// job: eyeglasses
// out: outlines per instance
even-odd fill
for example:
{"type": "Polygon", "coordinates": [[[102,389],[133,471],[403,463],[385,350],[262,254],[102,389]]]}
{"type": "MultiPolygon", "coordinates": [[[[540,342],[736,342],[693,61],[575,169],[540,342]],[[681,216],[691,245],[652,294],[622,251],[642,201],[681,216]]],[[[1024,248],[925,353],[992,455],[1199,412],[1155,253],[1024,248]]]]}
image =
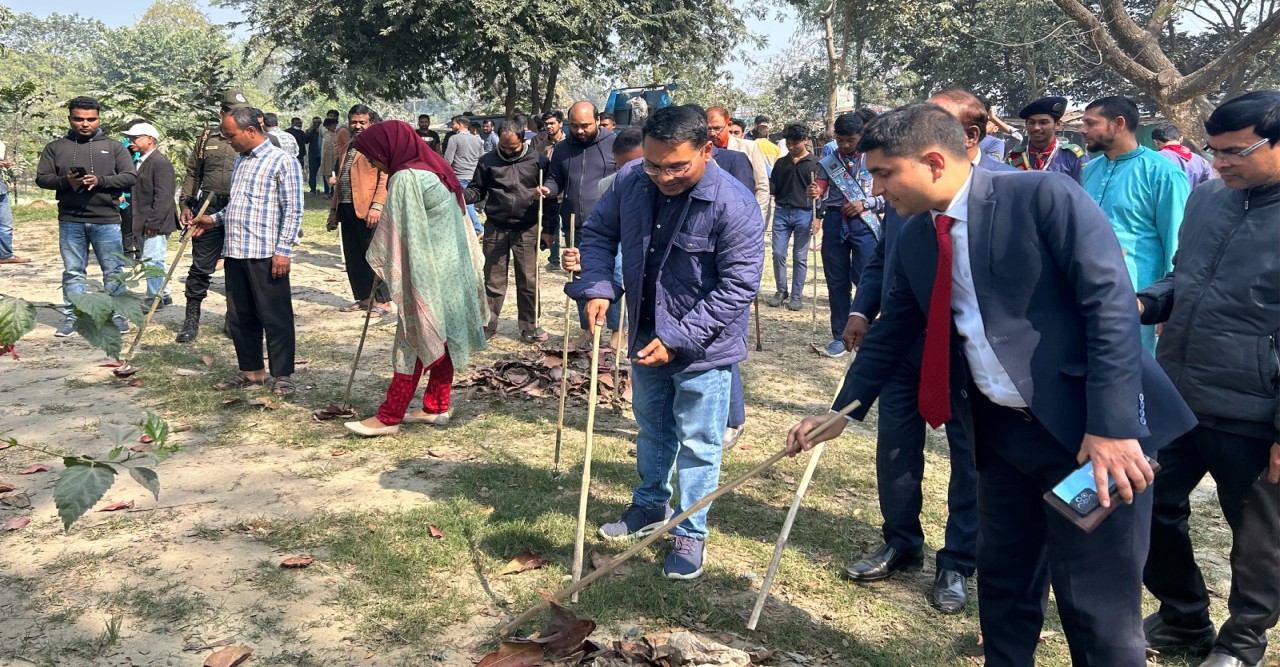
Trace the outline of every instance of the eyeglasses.
{"type": "Polygon", "coordinates": [[[692,166],[692,161],[680,167],[663,168],[652,166],[647,163],[642,164],[642,168],[645,173],[651,176],[656,176],[663,174],[669,177],[674,178],[682,176],[688,172],[692,166]]]}
{"type": "Polygon", "coordinates": [[[1226,159],[1245,158],[1257,150],[1265,144],[1269,142],[1269,139],[1264,138],[1246,148],[1240,150],[1222,149],[1215,149],[1206,143],[1204,150],[1212,155],[1215,160],[1226,159]]]}

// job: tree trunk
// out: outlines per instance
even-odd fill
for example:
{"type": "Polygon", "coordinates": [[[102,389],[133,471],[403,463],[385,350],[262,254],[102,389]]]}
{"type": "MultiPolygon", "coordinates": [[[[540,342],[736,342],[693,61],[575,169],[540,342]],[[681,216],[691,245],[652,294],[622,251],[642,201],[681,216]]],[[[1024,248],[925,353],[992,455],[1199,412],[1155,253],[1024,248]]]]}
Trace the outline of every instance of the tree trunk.
{"type": "Polygon", "coordinates": [[[829,133],[834,131],[835,113],[837,102],[837,94],[836,87],[840,65],[835,48],[833,21],[833,17],[836,0],[832,0],[831,4],[822,14],[825,33],[825,43],[828,60],[829,91],[826,122],[826,128],[829,133]]]}
{"type": "Polygon", "coordinates": [[[540,76],[542,65],[540,62],[529,62],[530,94],[530,114],[535,117],[539,115],[543,112],[542,105],[542,91],[540,85],[540,76]]]}
{"type": "Polygon", "coordinates": [[[544,112],[550,111],[556,109],[556,87],[558,83],[558,76],[560,68],[559,62],[553,61],[550,66],[545,86],[546,86],[542,105],[544,112]]]}
{"type": "Polygon", "coordinates": [[[1173,103],[1164,98],[1152,95],[1162,116],[1182,130],[1185,139],[1197,152],[1207,143],[1207,135],[1204,129],[1204,121],[1213,110],[1213,106],[1205,97],[1199,97],[1188,101],[1173,103]]]}
{"type": "Polygon", "coordinates": [[[855,106],[860,109],[864,103],[863,72],[863,67],[865,44],[865,38],[860,34],[857,39],[856,43],[855,64],[855,77],[854,81],[855,91],[855,106]]]}
{"type": "Polygon", "coordinates": [[[505,86],[504,103],[505,112],[507,116],[513,115],[519,98],[519,89],[518,74],[513,64],[509,60],[503,64],[503,78],[505,86]]]}

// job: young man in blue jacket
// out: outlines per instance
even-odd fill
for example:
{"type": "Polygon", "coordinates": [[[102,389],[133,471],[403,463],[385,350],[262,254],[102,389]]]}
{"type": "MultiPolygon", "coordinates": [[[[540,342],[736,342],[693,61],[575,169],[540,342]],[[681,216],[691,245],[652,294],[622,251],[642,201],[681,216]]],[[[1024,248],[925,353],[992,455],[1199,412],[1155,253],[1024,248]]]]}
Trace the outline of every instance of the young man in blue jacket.
{"type": "MultiPolygon", "coordinates": [[[[757,202],[711,159],[712,148],[704,115],[689,107],[667,107],[653,113],[644,126],[644,161],[621,172],[613,187],[606,191],[585,223],[579,248],[565,250],[564,268],[582,272],[581,279],[566,285],[566,293],[584,304],[590,328],[604,326],[606,309],[625,293],[631,326],[628,349],[633,351],[634,412],[638,423],[637,465],[640,481],[622,518],[599,529],[604,539],[618,540],[644,536],[662,526],[674,513],[692,506],[718,486],[722,440],[729,408],[732,365],[746,358],[748,314],[759,284],[763,262],[762,220],[757,202]],[[620,242],[623,250],[623,289],[613,282],[614,256],[620,242]],[[670,505],[672,471],[679,471],[680,493],[675,510],[670,505]]],[[[674,528],[675,543],[662,568],[666,577],[683,581],[701,576],[706,561],[706,507],[674,528]]]]}

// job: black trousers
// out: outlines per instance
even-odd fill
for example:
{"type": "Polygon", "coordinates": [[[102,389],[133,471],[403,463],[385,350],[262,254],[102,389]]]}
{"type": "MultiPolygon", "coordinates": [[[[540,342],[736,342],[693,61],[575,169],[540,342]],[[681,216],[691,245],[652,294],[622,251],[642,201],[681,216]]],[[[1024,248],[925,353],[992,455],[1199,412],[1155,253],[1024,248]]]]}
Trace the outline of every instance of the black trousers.
{"type": "Polygon", "coordinates": [[[271,377],[286,377],[293,374],[295,357],[295,333],[289,274],[277,279],[271,276],[271,259],[243,259],[227,258],[224,263],[227,290],[228,310],[227,325],[235,347],[240,370],[248,372],[263,370],[263,338],[265,333],[271,377]]]}
{"type": "MultiPolygon", "coordinates": [[[[367,260],[366,255],[371,242],[374,230],[368,227],[365,220],[357,217],[353,203],[340,203],[337,209],[345,264],[350,286],[356,300],[363,301],[368,298],[373,287],[375,275],[367,260]]],[[[390,299],[388,287],[384,283],[379,285],[375,297],[376,303],[387,303],[390,299]]]]}
{"type": "Polygon", "coordinates": [[[217,268],[217,263],[223,254],[225,233],[224,228],[220,225],[208,229],[200,236],[192,239],[191,244],[192,262],[185,283],[184,293],[187,302],[199,304],[206,297],[212,276],[217,268]]]}
{"type": "MultiPolygon", "coordinates": [[[[884,521],[882,529],[885,543],[907,553],[920,552],[924,544],[924,534],[920,519],[923,502],[922,483],[925,467],[925,423],[918,410],[919,366],[922,342],[901,364],[881,392],[878,402],[876,469],[880,508],[884,521]]],[[[936,553],[937,568],[959,571],[963,576],[972,576],[975,572],[978,528],[977,490],[978,478],[973,447],[958,418],[945,424],[950,456],[950,473],[947,502],[948,508],[944,546],[936,553]]]]}
{"type": "Polygon", "coordinates": [[[121,233],[123,254],[127,257],[136,261],[140,259],[141,255],[141,249],[133,229],[133,206],[131,201],[130,206],[120,210],[121,216],[121,233]]]}
{"type": "Polygon", "coordinates": [[[490,314],[488,328],[496,327],[508,291],[508,271],[509,259],[514,266],[517,304],[518,325],[521,332],[533,332],[536,328],[536,289],[538,254],[540,230],[538,225],[532,225],[523,230],[508,228],[487,222],[482,242],[486,294],[490,314]]]}
{"type": "Polygon", "coordinates": [[[1229,617],[1218,633],[1217,645],[1249,664],[1260,663],[1267,648],[1266,631],[1275,626],[1280,615],[1280,486],[1265,480],[1271,440],[1248,437],[1199,426],[1159,451],[1161,469],[1156,478],[1151,542],[1153,558],[1147,562],[1143,580],[1150,592],[1161,602],[1160,614],[1165,621],[1176,626],[1198,628],[1210,625],[1208,589],[1195,559],[1188,523],[1191,512],[1190,495],[1207,472],[1216,482],[1219,504],[1232,532],[1231,587],[1228,599],[1229,617]]]}
{"type": "Polygon", "coordinates": [[[1051,436],[1039,422],[1016,410],[994,405],[972,386],[965,392],[972,397],[979,474],[978,505],[980,521],[977,565],[980,618],[987,667],[1033,667],[1044,616],[1044,599],[1051,582],[1074,667],[1145,667],[1146,661],[1141,605],[1142,575],[1150,538],[1152,490],[1136,495],[1133,505],[1121,505],[1091,534],[1086,534],[1047,505],[1041,497],[1076,467],[1075,455],[1051,436]]]}

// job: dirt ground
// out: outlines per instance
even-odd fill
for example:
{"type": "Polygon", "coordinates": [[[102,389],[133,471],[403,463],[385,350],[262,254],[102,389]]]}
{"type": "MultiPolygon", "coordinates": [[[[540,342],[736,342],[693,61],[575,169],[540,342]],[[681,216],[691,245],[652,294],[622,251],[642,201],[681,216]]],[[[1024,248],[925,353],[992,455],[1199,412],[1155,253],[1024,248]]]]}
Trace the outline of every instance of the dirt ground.
{"type": "MultiPolygon", "coordinates": [[[[362,612],[370,601],[350,598],[350,583],[365,575],[358,564],[332,558],[323,541],[315,543],[316,566],[284,572],[276,564],[300,551],[282,546],[288,522],[355,516],[388,516],[427,510],[442,501],[442,487],[472,464],[537,460],[546,467],[555,414],[521,405],[513,422],[490,412],[491,405],[458,404],[460,426],[429,436],[368,441],[349,438],[338,423],[314,423],[309,411],[341,397],[363,316],[335,312],[351,300],[335,235],[324,235],[319,213],[310,212],[292,277],[299,344],[298,396],[274,410],[221,404],[224,396],[207,387],[235,369],[233,346],[220,333],[225,304],[220,273],[206,302],[200,341],[187,347],[171,342],[183,316],[181,288],[186,259],[173,284],[175,305],[159,312],[139,358],[141,387],[114,380],[103,355],[78,337],[54,338],[57,313],[41,308],[37,329],[18,344],[21,361],[0,360],[0,435],[53,450],[102,455],[111,447],[96,427],[103,422],[137,422],[149,409],[188,429],[173,436],[185,449],[158,467],[163,492],[158,502],[129,479],[120,479],[99,505],[132,500],[134,509],[110,513],[90,511],[66,534],[53,507],[52,484],[61,467],[55,459],[15,447],[0,452],[0,478],[30,498],[30,508],[0,505],[0,522],[30,515],[31,525],[0,537],[0,665],[196,665],[221,644],[246,644],[255,650],[251,665],[470,665],[491,646],[489,632],[509,613],[518,613],[537,587],[463,571],[457,576],[470,598],[428,638],[398,641],[404,630],[362,612]],[[42,461],[54,471],[18,476],[16,471],[42,461]],[[200,375],[174,375],[178,368],[200,375]]],[[[767,351],[745,363],[750,428],[740,464],[753,463],[780,446],[779,434],[797,417],[821,408],[843,368],[843,361],[821,361],[806,349],[810,320],[807,305],[801,314],[765,308],[767,351]]],[[[833,454],[831,484],[832,511],[857,520],[850,549],[874,546],[878,515],[867,459],[874,446],[869,424],[852,429],[855,444],[847,457],[833,454]]],[[[19,223],[16,250],[32,264],[0,267],[0,291],[40,302],[59,301],[60,264],[54,223],[19,223]]],[[[744,492],[769,500],[769,524],[747,539],[730,575],[751,579],[764,571],[776,531],[803,460],[744,492]]],[[[394,316],[375,321],[357,379],[355,406],[367,416],[386,387],[394,316]]],[[[837,596],[781,585],[779,605],[805,612],[809,630],[854,614],[837,596]]],[[[894,618],[865,621],[870,643],[880,648],[937,630],[914,591],[903,613],[920,613],[919,625],[894,618]]],[[[1215,591],[1227,591],[1226,524],[1212,514],[1196,527],[1211,546],[1201,558],[1215,591]]],[[[603,457],[613,457],[624,481],[633,421],[612,411],[603,422],[603,457]]],[[[679,615],[653,609],[614,619],[600,630],[604,637],[676,626],[679,615]]],[[[498,337],[473,368],[529,349],[514,339],[514,299],[510,299],[498,337]]],[[[556,339],[562,327],[562,274],[543,273],[544,325],[556,339]]],[[[918,657],[894,658],[887,648],[876,658],[813,658],[812,664],[943,664],[918,657]]],[[[945,642],[972,642],[976,634],[976,611],[946,626],[945,642]]],[[[929,488],[927,517],[933,527],[943,505],[945,479],[929,488]]],[[[573,473],[557,486],[565,507],[576,507],[578,477],[573,473]]],[[[749,607],[754,588],[731,588],[735,605],[749,607]]],[[[1060,637],[1045,664],[1067,664],[1060,637]]],[[[559,587],[562,569],[538,579],[543,588],[559,587]]],[[[619,482],[601,493],[625,501],[625,484],[619,482]]],[[[947,663],[960,665],[974,662],[972,646],[947,663]]],[[[511,554],[486,554],[485,569],[511,554]]],[[[930,455],[931,476],[938,476],[938,457],[930,455]]],[[[737,616],[727,627],[740,630],[737,616]]]]}

